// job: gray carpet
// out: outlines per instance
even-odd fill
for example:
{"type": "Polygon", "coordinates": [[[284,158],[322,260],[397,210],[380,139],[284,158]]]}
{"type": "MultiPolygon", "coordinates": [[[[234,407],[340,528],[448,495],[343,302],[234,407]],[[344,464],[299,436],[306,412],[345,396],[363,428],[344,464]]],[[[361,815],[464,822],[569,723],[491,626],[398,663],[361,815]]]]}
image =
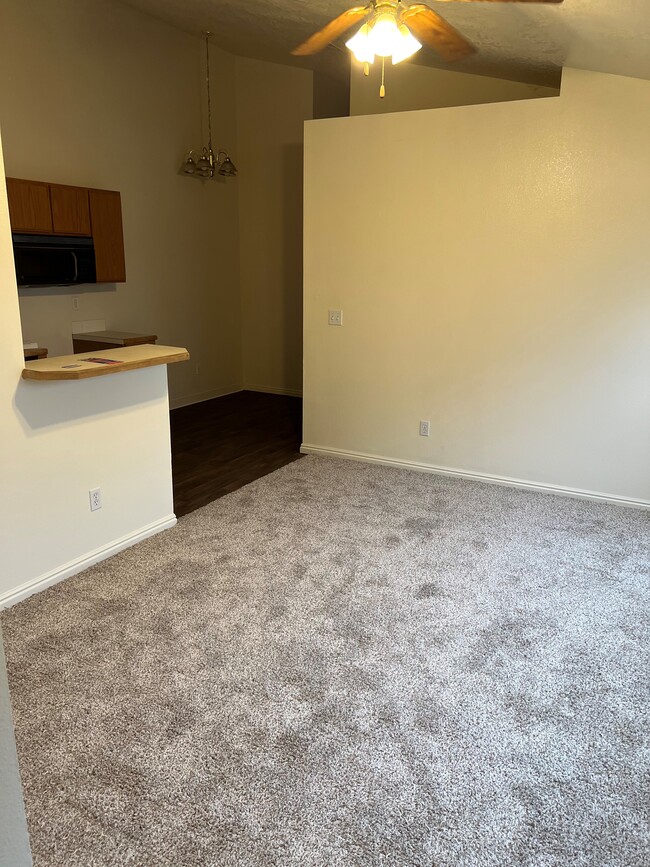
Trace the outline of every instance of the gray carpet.
{"type": "Polygon", "coordinates": [[[310,456],[182,519],[177,527],[17,606],[2,616],[35,867],[246,865],[421,865],[425,867],[630,867],[648,865],[647,634],[650,515],[638,510],[310,456]]]}

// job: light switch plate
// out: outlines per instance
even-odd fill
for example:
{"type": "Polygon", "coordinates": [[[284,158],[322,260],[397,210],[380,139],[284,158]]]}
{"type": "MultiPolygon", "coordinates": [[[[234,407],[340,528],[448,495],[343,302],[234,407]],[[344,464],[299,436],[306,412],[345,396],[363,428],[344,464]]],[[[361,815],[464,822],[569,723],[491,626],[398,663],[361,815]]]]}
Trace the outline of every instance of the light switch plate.
{"type": "Polygon", "coordinates": [[[342,310],[328,310],[328,324],[335,326],[342,326],[342,317],[343,315],[342,310]]]}

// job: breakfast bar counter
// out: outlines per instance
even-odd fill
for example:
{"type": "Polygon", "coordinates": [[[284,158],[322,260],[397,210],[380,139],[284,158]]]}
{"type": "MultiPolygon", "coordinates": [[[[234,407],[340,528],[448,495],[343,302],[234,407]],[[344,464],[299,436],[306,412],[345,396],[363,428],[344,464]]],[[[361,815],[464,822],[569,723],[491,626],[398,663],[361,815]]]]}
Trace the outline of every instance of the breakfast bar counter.
{"type": "Polygon", "coordinates": [[[119,373],[148,367],[185,361],[191,358],[186,348],[169,346],[145,344],[113,349],[79,353],[72,355],[53,357],[27,362],[22,373],[22,378],[28,380],[49,381],[76,380],[119,373]]]}

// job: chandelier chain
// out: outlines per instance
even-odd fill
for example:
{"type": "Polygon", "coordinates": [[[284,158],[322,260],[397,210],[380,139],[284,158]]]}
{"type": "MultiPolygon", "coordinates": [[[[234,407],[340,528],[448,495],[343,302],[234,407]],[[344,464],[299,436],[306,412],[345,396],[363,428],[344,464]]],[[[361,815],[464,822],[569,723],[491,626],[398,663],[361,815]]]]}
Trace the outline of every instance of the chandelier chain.
{"type": "Polygon", "coordinates": [[[206,41],[206,83],[207,95],[208,117],[208,146],[211,153],[212,151],[211,124],[211,103],[210,80],[209,42],[210,33],[209,31],[205,33],[206,41]]]}

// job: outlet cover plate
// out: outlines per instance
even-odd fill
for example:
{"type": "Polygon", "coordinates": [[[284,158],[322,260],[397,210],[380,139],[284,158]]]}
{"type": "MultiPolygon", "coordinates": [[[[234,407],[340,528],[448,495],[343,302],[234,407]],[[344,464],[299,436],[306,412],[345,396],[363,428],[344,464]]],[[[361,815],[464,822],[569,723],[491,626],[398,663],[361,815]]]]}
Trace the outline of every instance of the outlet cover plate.
{"type": "Polygon", "coordinates": [[[94,511],[98,510],[102,508],[102,496],[100,488],[96,488],[89,491],[90,510],[94,511]]]}

